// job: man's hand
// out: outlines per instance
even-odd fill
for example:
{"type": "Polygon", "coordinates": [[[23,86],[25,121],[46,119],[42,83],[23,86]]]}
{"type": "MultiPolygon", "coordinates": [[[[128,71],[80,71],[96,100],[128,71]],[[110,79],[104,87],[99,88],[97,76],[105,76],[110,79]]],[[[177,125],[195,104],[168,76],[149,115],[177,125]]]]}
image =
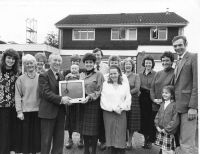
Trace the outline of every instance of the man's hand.
{"type": "Polygon", "coordinates": [[[21,119],[19,120],[24,120],[24,114],[22,113],[18,113],[17,116],[17,118],[21,119]]]}
{"type": "Polygon", "coordinates": [[[197,109],[192,109],[191,107],[188,111],[188,120],[192,120],[196,118],[197,118],[197,109]]]}
{"type": "Polygon", "coordinates": [[[71,98],[67,96],[63,96],[65,97],[62,97],[62,104],[64,104],[71,105],[73,103],[70,103],[71,98]]]}

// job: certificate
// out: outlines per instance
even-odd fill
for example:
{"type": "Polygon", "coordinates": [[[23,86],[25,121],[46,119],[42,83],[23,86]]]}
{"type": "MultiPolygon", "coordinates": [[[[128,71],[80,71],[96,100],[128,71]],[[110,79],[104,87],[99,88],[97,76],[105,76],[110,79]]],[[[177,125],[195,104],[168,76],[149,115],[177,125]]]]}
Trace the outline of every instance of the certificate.
{"type": "Polygon", "coordinates": [[[59,81],[59,95],[62,96],[67,96],[71,98],[70,103],[82,103],[85,99],[85,91],[84,80],[71,80],[69,81],[59,81]]]}

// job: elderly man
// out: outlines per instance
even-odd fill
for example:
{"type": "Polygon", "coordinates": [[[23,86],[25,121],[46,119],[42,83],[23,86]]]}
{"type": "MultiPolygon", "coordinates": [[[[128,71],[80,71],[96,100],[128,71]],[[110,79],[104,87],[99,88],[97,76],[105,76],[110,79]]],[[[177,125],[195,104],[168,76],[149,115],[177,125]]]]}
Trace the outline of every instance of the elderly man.
{"type": "Polygon", "coordinates": [[[197,119],[198,97],[198,93],[197,72],[197,54],[191,53],[187,51],[187,41],[186,37],[182,36],[176,36],[172,41],[173,46],[176,53],[177,53],[178,57],[179,60],[175,69],[175,76],[174,80],[175,92],[176,105],[176,109],[180,116],[180,147],[177,148],[177,153],[180,154],[194,154],[195,152],[195,140],[197,123],[197,119]]]}
{"type": "Polygon", "coordinates": [[[49,57],[50,69],[46,72],[42,74],[40,74],[39,79],[39,84],[41,100],[39,107],[39,116],[41,119],[41,154],[63,154],[64,134],[65,113],[65,109],[64,104],[70,104],[69,101],[71,99],[66,96],[64,97],[59,96],[59,81],[63,79],[63,76],[59,73],[62,62],[62,57],[58,54],[51,54],[49,57]]]}

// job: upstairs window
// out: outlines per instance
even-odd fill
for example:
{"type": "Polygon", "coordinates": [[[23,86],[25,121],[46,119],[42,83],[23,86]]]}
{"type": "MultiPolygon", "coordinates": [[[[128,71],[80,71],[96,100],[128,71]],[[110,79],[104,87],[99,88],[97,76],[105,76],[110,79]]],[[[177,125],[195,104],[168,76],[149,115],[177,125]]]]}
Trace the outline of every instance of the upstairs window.
{"type": "Polygon", "coordinates": [[[93,29],[73,29],[72,41],[73,40],[95,40],[95,30],[93,29]]]}
{"type": "Polygon", "coordinates": [[[135,28],[115,28],[117,29],[112,29],[111,32],[111,40],[137,40],[137,29],[135,28]]]}
{"type": "Polygon", "coordinates": [[[167,28],[151,28],[150,31],[150,40],[167,40],[167,28]]]}

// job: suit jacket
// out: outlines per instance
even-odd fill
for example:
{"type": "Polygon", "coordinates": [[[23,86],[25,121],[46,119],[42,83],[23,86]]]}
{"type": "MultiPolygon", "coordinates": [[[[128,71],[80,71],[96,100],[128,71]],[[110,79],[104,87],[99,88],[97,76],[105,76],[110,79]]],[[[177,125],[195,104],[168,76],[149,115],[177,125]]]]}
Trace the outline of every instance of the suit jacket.
{"type": "Polygon", "coordinates": [[[176,110],[180,113],[187,113],[189,108],[197,109],[198,107],[198,93],[197,68],[197,54],[186,52],[183,58],[177,66],[175,73],[174,80],[175,92],[176,106],[176,110]]]}
{"type": "MultiPolygon", "coordinates": [[[[53,72],[50,68],[48,71],[42,74],[40,74],[39,79],[39,85],[41,101],[39,107],[39,117],[41,118],[52,119],[56,118],[60,106],[61,98],[63,97],[59,96],[59,82],[57,81],[53,72]]],[[[63,77],[60,73],[60,78],[62,81],[63,77]]]]}

